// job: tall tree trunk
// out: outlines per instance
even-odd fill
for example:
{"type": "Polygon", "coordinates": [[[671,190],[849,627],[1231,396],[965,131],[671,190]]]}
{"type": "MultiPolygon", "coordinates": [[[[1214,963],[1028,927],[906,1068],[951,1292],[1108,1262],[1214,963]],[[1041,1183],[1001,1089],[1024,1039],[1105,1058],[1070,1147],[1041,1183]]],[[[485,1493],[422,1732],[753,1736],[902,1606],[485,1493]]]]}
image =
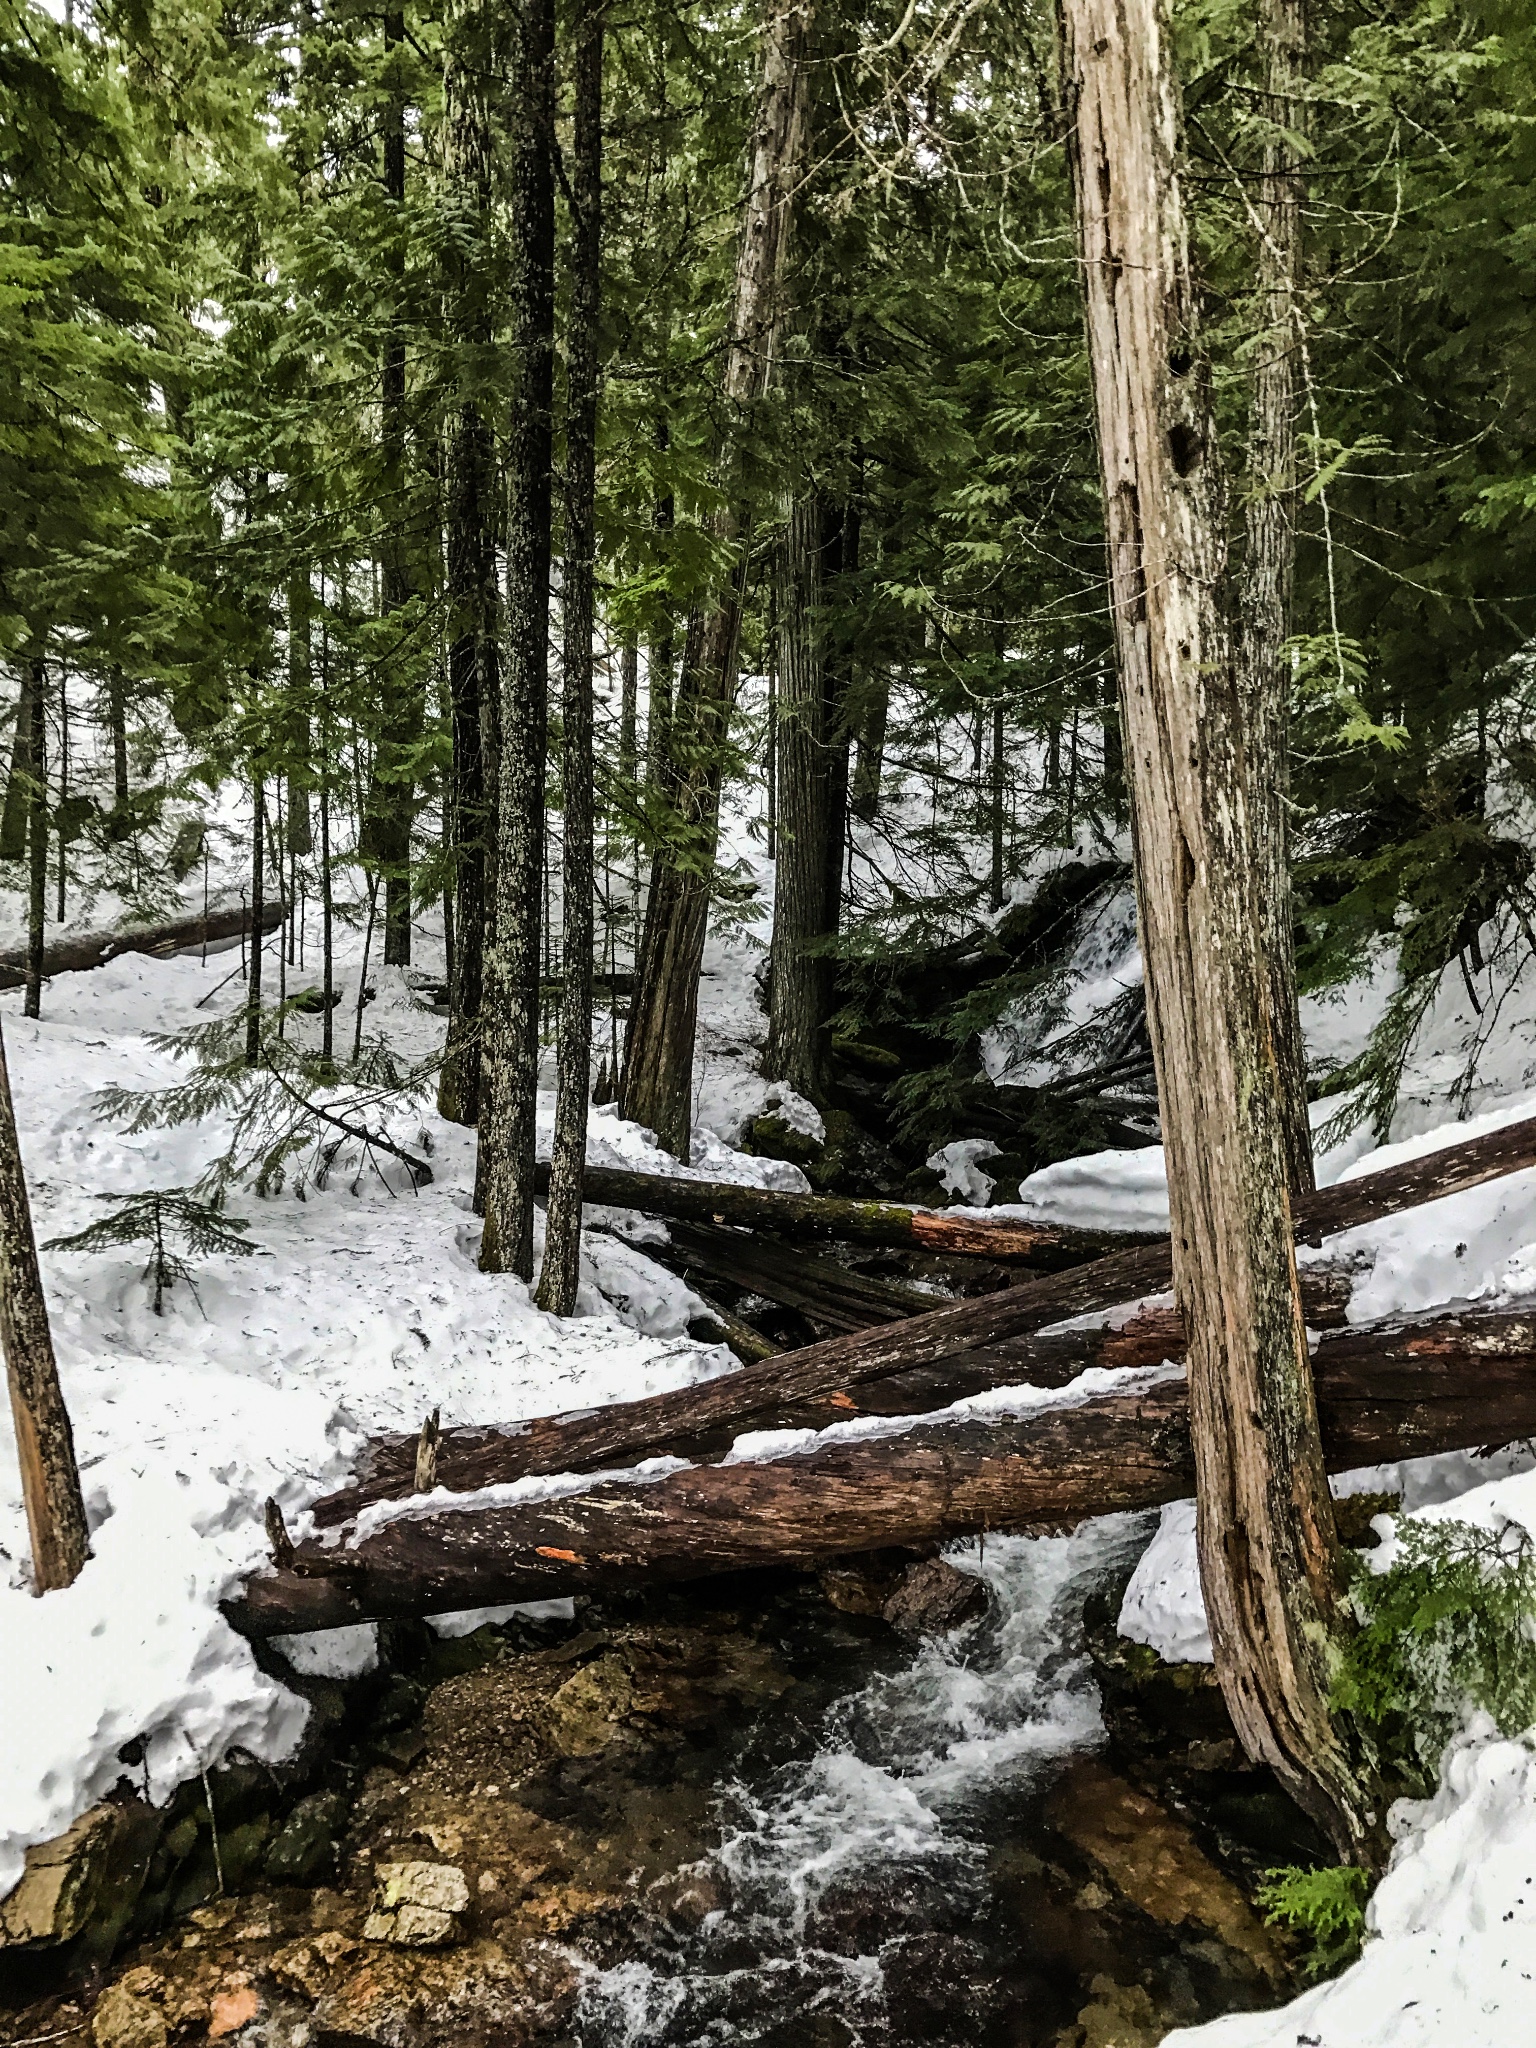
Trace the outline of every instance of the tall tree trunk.
{"type": "Polygon", "coordinates": [[[70,1424],[58,1378],[38,1263],[3,1043],[0,1038],[0,1345],[4,1349],[24,1500],[30,1535],[35,1590],[40,1593],[70,1585],[89,1554],[88,1532],[70,1424]]]}
{"type": "Polygon", "coordinates": [[[514,24],[515,61],[509,100],[513,130],[512,271],[512,414],[507,483],[507,679],[500,752],[494,929],[486,948],[482,1039],[480,1187],[485,1219],[481,1266],[532,1280],[535,1152],[549,612],[554,321],[554,0],[521,0],[514,24]]]}
{"type": "Polygon", "coordinates": [[[1000,695],[993,705],[991,719],[990,800],[991,854],[989,895],[993,911],[1001,910],[1005,896],[1006,783],[1005,715],[1003,702],[1000,695]]]}
{"type": "MultiPolygon", "coordinates": [[[[384,516],[379,545],[381,611],[387,619],[404,611],[413,596],[409,561],[407,451],[407,362],[405,332],[405,283],[406,109],[402,93],[390,82],[382,122],[383,184],[393,220],[389,262],[394,300],[384,342],[381,367],[381,420],[384,516]]],[[[365,850],[383,875],[385,894],[385,964],[408,965],[411,955],[411,839],[415,791],[408,758],[422,731],[422,693],[410,676],[414,656],[401,627],[384,657],[379,730],[367,807],[365,850]]],[[[383,16],[386,60],[405,43],[404,14],[393,7],[383,16]]]]}
{"type": "Polygon", "coordinates": [[[730,419],[720,465],[728,496],[725,509],[715,516],[715,539],[733,549],[736,567],[707,610],[690,619],[673,717],[671,827],[655,861],[626,1039],[621,1112],[653,1129],[664,1148],[686,1161],[691,1142],[693,1062],[698,994],[718,829],[722,741],[737,685],[737,647],[742,601],[741,556],[752,518],[730,474],[747,417],[771,375],[782,311],[780,287],[796,188],[804,172],[809,92],[807,50],[814,0],[769,0],[762,42],[762,68],[739,245],[723,387],[730,419]]]}
{"type": "Polygon", "coordinates": [[[1290,633],[1295,551],[1294,512],[1296,482],[1295,385],[1304,190],[1297,137],[1304,129],[1305,0],[1259,0],[1259,32],[1266,73],[1257,260],[1259,331],[1253,363],[1246,485],[1246,544],[1237,640],[1239,682],[1251,727],[1251,796],[1255,853],[1263,874],[1260,886],[1277,1062],[1281,1078],[1283,1138],[1292,1191],[1305,1193],[1315,1185],[1306,1081],[1306,1057],[1296,987],[1288,829],[1288,745],[1290,678],[1285,646],[1290,633]]]}
{"type": "Polygon", "coordinates": [[[627,792],[635,781],[638,771],[638,686],[639,652],[637,643],[629,639],[622,648],[620,655],[620,711],[617,767],[621,791],[627,792]]]}
{"type": "Polygon", "coordinates": [[[602,99],[605,0],[583,0],[575,48],[571,266],[565,483],[565,539],[562,581],[563,649],[564,928],[556,1109],[539,1306],[564,1316],[574,1309],[579,1277],[580,1230],[591,1075],[594,849],[593,663],[595,562],[595,462],[599,391],[598,324],[600,306],[602,99]]]}
{"type": "Polygon", "coordinates": [[[1226,565],[1218,456],[1199,344],[1179,177],[1177,91],[1160,0],[1064,0],[1065,58],[1072,95],[1075,181],[1098,423],[1148,1009],[1168,1163],[1175,1287],[1187,1330],[1201,1573],[1221,1686],[1247,1752],[1269,1764],[1348,1856],[1368,1856],[1376,1823],[1346,1735],[1329,1710],[1329,1686],[1344,1623],[1338,1555],[1293,1251],[1282,1119],[1247,790],[1261,764],[1243,761],[1247,729],[1219,601],[1226,565]]]}
{"type": "Polygon", "coordinates": [[[27,672],[31,703],[27,801],[28,889],[28,955],[23,1014],[33,1018],[40,1016],[45,930],[48,832],[48,803],[46,733],[46,663],[40,656],[28,661],[27,672]]]}
{"type": "Polygon", "coordinates": [[[251,845],[250,926],[250,952],[247,995],[246,1042],[246,1066],[254,1069],[261,1061],[261,1009],[263,986],[265,856],[264,777],[258,768],[252,774],[253,820],[251,845]]]}
{"type": "Polygon", "coordinates": [[[493,147],[484,81],[491,68],[490,27],[483,0],[460,0],[450,21],[445,61],[444,181],[450,255],[444,295],[448,330],[459,354],[460,393],[448,455],[447,557],[450,691],[453,758],[449,807],[454,940],[447,1051],[439,1088],[439,1111],[451,1121],[473,1125],[480,1107],[480,1020],[483,990],[490,820],[486,782],[486,717],[498,694],[498,603],[496,553],[496,470],[494,437],[478,395],[493,337],[488,316],[489,256],[483,244],[493,196],[493,147]]]}
{"type": "Polygon", "coordinates": [[[31,661],[23,665],[12,745],[10,767],[3,810],[0,814],[0,859],[20,861],[27,853],[31,796],[34,723],[40,708],[31,661]]]}

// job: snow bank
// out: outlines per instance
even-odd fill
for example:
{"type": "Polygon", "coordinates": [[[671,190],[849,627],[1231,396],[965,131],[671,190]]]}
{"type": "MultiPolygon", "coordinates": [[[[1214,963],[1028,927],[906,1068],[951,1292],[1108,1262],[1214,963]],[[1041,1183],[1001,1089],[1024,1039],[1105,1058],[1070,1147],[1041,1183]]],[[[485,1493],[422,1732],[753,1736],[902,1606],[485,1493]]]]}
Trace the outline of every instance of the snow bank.
{"type": "Polygon", "coordinates": [[[1368,1908],[1369,1939],[1359,1960],[1338,1978],[1269,2013],[1237,2015],[1166,2036],[1164,2048],[1446,2048],[1526,2048],[1536,2034],[1536,1754],[1528,1741],[1504,1741],[1484,1718],[1445,1753],[1439,1790],[1430,1802],[1401,1802],[1391,1817],[1397,1841],[1391,1864],[1368,1908]]]}

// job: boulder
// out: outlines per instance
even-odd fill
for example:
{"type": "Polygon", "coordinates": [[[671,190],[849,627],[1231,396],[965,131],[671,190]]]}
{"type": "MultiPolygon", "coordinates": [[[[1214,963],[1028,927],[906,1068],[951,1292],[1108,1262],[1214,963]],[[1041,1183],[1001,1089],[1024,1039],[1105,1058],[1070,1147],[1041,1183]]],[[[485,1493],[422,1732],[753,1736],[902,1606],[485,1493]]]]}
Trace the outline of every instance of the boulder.
{"type": "Polygon", "coordinates": [[[23,1877],[0,1906],[0,1947],[56,1945],[72,1939],[88,1921],[100,1892],[118,1832],[118,1809],[104,1803],[85,1812],[62,1836],[28,1849],[23,1877]]]}
{"type": "Polygon", "coordinates": [[[169,2032],[164,2014],[158,2005],[128,1989],[123,1982],[108,1988],[98,2001],[92,2016],[91,2031],[94,2048],[165,2048],[169,2032]]]}
{"type": "Polygon", "coordinates": [[[377,1871],[375,1905],[363,1928],[364,1939],[405,1947],[436,1947],[458,1940],[462,1933],[461,1917],[469,1907],[469,1888],[463,1869],[453,1865],[414,1861],[380,1865],[377,1871]]]}
{"type": "Polygon", "coordinates": [[[963,1572],[939,1558],[930,1558],[907,1568],[881,1611],[886,1622],[904,1636],[911,1638],[950,1632],[977,1618],[986,1609],[988,1598],[985,1583],[975,1575],[963,1572]]]}

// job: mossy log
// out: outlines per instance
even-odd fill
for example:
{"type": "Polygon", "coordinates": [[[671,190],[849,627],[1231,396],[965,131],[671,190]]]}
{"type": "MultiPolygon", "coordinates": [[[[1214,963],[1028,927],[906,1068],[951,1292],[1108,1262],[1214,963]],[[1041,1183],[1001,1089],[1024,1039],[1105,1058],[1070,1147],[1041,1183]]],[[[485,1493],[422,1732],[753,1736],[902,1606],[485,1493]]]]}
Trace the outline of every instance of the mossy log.
{"type": "MultiPolygon", "coordinates": [[[[235,1627],[252,1636],[690,1579],[767,1566],[810,1567],[837,1555],[993,1532],[1071,1525],[1091,1515],[1150,1506],[1188,1494],[1194,1482],[1185,1383],[1173,1377],[1029,1416],[925,1418],[902,1433],[871,1441],[813,1440],[804,1450],[768,1461],[692,1466],[659,1477],[625,1476],[556,1497],[510,1505],[422,1501],[350,1544],[328,1548],[319,1538],[284,1548],[282,1564],[252,1577],[225,1609],[235,1627]]],[[[1317,1348],[1315,1371],[1324,1445],[1331,1471],[1536,1435],[1536,1317],[1466,1311],[1429,1320],[1325,1335],[1317,1348]]]]}
{"type": "MultiPolygon", "coordinates": [[[[931,1405],[983,1387],[1021,1381],[1050,1384],[1073,1375],[1059,1364],[1059,1340],[1037,1341],[1051,1325],[1166,1293],[1172,1284],[1169,1248],[1165,1240],[894,1323],[797,1349],[710,1381],[575,1415],[537,1418],[510,1430],[458,1429],[444,1431],[441,1468],[445,1483],[468,1488],[524,1477],[626,1464],[669,1444],[757,1426],[768,1416],[814,1402],[845,1416],[859,1412],[858,1386],[915,1374],[931,1405]]],[[[1326,1237],[1536,1165],[1535,1117],[1467,1142],[1309,1195],[1296,1205],[1295,1228],[1301,1241],[1319,1245],[1326,1237]]],[[[409,1491],[413,1439],[374,1445],[358,1484],[316,1503],[316,1519],[323,1527],[340,1524],[369,1502],[409,1491]]],[[[1307,1308],[1315,1328],[1322,1310],[1313,1280],[1307,1308]]]]}
{"type": "MultiPolygon", "coordinates": [[[[906,1247],[955,1256],[972,1256],[1049,1271],[1085,1262],[1130,1244],[1157,1242],[1148,1234],[1083,1229],[972,1210],[931,1211],[891,1202],[809,1194],[587,1166],[582,1194],[585,1203],[638,1210],[661,1218],[766,1231],[787,1240],[833,1242],[888,1248],[906,1247]]],[[[536,1193],[546,1195],[550,1169],[542,1162],[536,1171],[536,1193]]]]}

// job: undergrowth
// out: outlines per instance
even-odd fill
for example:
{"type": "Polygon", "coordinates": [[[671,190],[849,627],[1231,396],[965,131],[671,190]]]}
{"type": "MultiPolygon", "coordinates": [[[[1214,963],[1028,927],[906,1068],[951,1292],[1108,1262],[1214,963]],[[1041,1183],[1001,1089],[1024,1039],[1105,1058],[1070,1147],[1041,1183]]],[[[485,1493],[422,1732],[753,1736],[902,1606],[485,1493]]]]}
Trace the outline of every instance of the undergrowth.
{"type": "MultiPolygon", "coordinates": [[[[1364,1558],[1357,1559],[1350,1597],[1360,1623],[1335,1681],[1331,1705],[1351,1720],[1386,1789],[1424,1798],[1433,1790],[1443,1750],[1475,1708],[1486,1712],[1506,1737],[1536,1728],[1536,1544],[1524,1528],[1512,1522],[1496,1533],[1463,1522],[1398,1519],[1395,1559],[1387,1570],[1375,1573],[1364,1558]]],[[[1360,1868],[1271,1869],[1257,1899],[1267,1918],[1301,1936],[1310,1946],[1303,1967],[1310,1977],[1328,1976],[1354,1959],[1363,1939],[1371,1875],[1360,1868]]]]}

